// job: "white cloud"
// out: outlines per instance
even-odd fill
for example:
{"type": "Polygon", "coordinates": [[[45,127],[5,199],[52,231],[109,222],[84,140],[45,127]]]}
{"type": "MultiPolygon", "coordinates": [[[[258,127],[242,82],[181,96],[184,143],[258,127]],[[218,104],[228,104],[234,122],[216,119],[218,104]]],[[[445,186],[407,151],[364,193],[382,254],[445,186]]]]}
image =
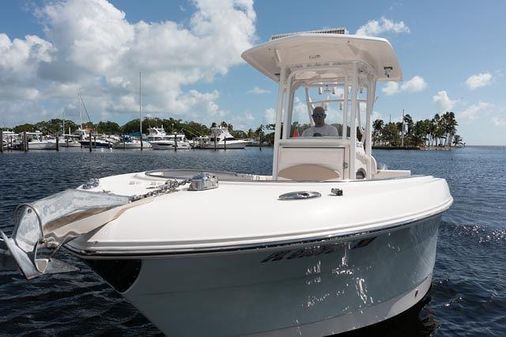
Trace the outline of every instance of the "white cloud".
{"type": "Polygon", "coordinates": [[[403,92],[411,92],[409,93],[419,92],[425,90],[427,86],[427,84],[424,79],[420,76],[416,75],[411,79],[405,82],[400,85],[398,82],[390,81],[386,83],[382,90],[386,95],[392,95],[397,94],[403,92]]]}
{"type": "Polygon", "coordinates": [[[406,82],[401,85],[401,89],[404,91],[411,92],[416,92],[423,91],[427,86],[427,84],[423,78],[419,76],[414,76],[413,78],[406,82]]]}
{"type": "Polygon", "coordinates": [[[457,101],[458,100],[454,100],[450,99],[446,91],[442,90],[444,91],[440,91],[435,95],[433,97],[433,101],[437,106],[440,112],[450,111],[455,105],[457,101]]]}
{"type": "Polygon", "coordinates": [[[264,119],[265,123],[270,124],[275,124],[276,112],[274,108],[269,108],[264,111],[264,119]]]}
{"type": "Polygon", "coordinates": [[[0,33],[0,99],[2,102],[2,115],[10,114],[18,118],[22,117],[18,114],[19,109],[14,106],[19,103],[23,106],[22,102],[26,100],[34,100],[41,97],[40,89],[33,84],[38,82],[37,75],[41,65],[52,60],[52,54],[56,51],[52,44],[36,36],[29,35],[22,39],[15,39],[11,40],[6,34],[0,33]]]}
{"type": "Polygon", "coordinates": [[[299,97],[295,97],[294,99],[293,110],[293,116],[292,121],[296,121],[302,124],[306,123],[310,123],[310,118],[308,112],[308,106],[305,101],[302,101],[299,97]]]}
{"type": "Polygon", "coordinates": [[[400,92],[400,86],[398,82],[390,81],[388,81],[382,89],[383,92],[387,95],[392,95],[396,94],[400,92]]]}
{"type": "Polygon", "coordinates": [[[239,130],[246,131],[250,128],[253,123],[252,122],[256,120],[254,116],[251,112],[247,111],[246,111],[241,114],[234,114],[229,120],[229,124],[230,122],[233,126],[234,130],[239,130]]]}
{"type": "Polygon", "coordinates": [[[397,22],[382,17],[379,21],[375,20],[371,20],[357,30],[355,34],[358,35],[373,36],[377,36],[381,35],[385,33],[393,33],[397,34],[404,33],[410,33],[410,29],[403,21],[397,22]]]}
{"type": "Polygon", "coordinates": [[[255,94],[267,94],[272,92],[269,90],[260,88],[255,86],[254,88],[248,91],[248,93],[255,94]]]}
{"type": "Polygon", "coordinates": [[[493,117],[492,120],[495,126],[506,126],[506,117],[493,117]]]}
{"type": "Polygon", "coordinates": [[[492,76],[493,75],[488,72],[486,73],[481,73],[474,75],[470,76],[465,82],[469,89],[472,90],[489,85],[490,85],[492,80],[492,76]]]}
{"type": "Polygon", "coordinates": [[[373,111],[372,116],[372,121],[377,120],[377,119],[384,120],[383,115],[380,113],[376,111],[373,111]]]}
{"type": "Polygon", "coordinates": [[[0,97],[9,101],[4,106],[4,113],[14,115],[19,109],[15,107],[15,99],[22,97],[44,106],[50,98],[60,97],[61,109],[76,101],[77,89],[80,88],[93,120],[97,120],[100,115],[113,118],[119,114],[131,114],[138,109],[139,72],[142,72],[143,102],[146,112],[154,115],[185,114],[183,118],[209,122],[214,115],[222,116],[226,114],[218,105],[219,93],[215,91],[207,93],[191,90],[191,85],[204,81],[212,81],[216,76],[225,75],[232,66],[242,63],[240,53],[251,46],[255,38],[255,13],[252,0],[196,0],[191,2],[195,12],[183,23],[168,21],[149,23],[143,22],[131,23],[127,21],[125,13],[104,0],[67,0],[46,2],[35,13],[44,26],[45,37],[28,36],[23,40],[15,39],[11,41],[7,35],[0,33],[0,97]]]}
{"type": "Polygon", "coordinates": [[[461,118],[465,120],[473,120],[477,119],[481,115],[487,112],[492,106],[492,104],[485,102],[481,102],[481,101],[477,104],[471,105],[466,108],[466,109],[459,113],[459,118],[461,118]]]}

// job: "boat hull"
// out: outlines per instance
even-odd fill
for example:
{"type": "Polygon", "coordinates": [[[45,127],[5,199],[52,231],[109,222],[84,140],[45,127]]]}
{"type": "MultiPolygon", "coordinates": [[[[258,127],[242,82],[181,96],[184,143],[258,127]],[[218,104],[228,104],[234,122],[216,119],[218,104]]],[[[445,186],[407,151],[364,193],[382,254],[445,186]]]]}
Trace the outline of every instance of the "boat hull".
{"type": "MultiPolygon", "coordinates": [[[[121,143],[121,142],[113,145],[113,149],[128,149],[126,150],[133,149],[141,149],[141,144],[139,143],[131,143],[125,142],[127,143],[121,143]]],[[[144,149],[151,148],[151,144],[147,142],[145,142],[142,144],[142,148],[144,149]]]]}
{"type": "MultiPolygon", "coordinates": [[[[430,286],[436,253],[438,228],[441,215],[436,215],[393,229],[346,239],[338,237],[322,241],[286,245],[194,254],[190,253],[159,256],[143,256],[131,257],[139,263],[134,277],[122,278],[133,280],[127,287],[118,290],[167,336],[238,336],[242,335],[265,336],[325,336],[360,328],[383,321],[412,307],[424,297],[430,286]]],[[[100,274],[100,260],[94,260],[91,264],[100,274]]],[[[117,276],[119,271],[107,267],[117,276]]]]}
{"type": "Polygon", "coordinates": [[[83,146],[78,142],[66,142],[64,141],[59,143],[59,146],[64,147],[70,148],[71,147],[75,147],[75,148],[83,146]]]}
{"type": "MultiPolygon", "coordinates": [[[[174,150],[175,148],[175,143],[171,142],[151,142],[152,149],[155,150],[174,150]]],[[[190,148],[189,144],[185,143],[181,144],[178,144],[177,147],[178,150],[189,150],[190,148]]]]}
{"type": "Polygon", "coordinates": [[[56,148],[56,142],[29,142],[28,144],[28,148],[31,150],[55,150],[56,148]]]}
{"type": "Polygon", "coordinates": [[[201,148],[204,149],[213,149],[211,150],[218,149],[243,149],[245,148],[247,143],[245,142],[227,142],[226,144],[222,142],[215,144],[211,142],[211,143],[204,144],[201,148]]]}
{"type": "MultiPolygon", "coordinates": [[[[104,141],[92,141],[91,143],[93,148],[110,148],[113,146],[109,143],[104,141]]],[[[90,147],[90,142],[88,141],[80,141],[80,145],[83,147],[88,148],[90,147]]]]}

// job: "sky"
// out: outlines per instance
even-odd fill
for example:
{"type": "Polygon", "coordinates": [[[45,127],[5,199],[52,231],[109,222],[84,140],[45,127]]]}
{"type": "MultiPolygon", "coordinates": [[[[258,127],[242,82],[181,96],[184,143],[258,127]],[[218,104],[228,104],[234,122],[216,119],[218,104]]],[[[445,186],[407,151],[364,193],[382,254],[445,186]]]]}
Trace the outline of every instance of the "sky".
{"type": "Polygon", "coordinates": [[[247,130],[272,121],[277,91],[276,84],[244,62],[239,55],[246,49],[269,40],[272,34],[338,27],[344,27],[352,34],[376,36],[388,39],[396,51],[403,73],[403,82],[379,82],[373,115],[387,122],[400,120],[403,110],[417,120],[431,118],[437,113],[454,111],[459,124],[458,132],[469,145],[506,145],[506,21],[503,17],[506,12],[506,2],[502,0],[397,1],[365,0],[350,1],[236,0],[154,0],[148,1],[126,0],[68,0],[54,1],[34,0],[0,1],[0,126],[11,126],[62,117],[79,122],[79,93],[84,101],[92,122],[111,120],[121,124],[139,116],[139,73],[142,73],[142,102],[143,116],[197,121],[209,125],[213,122],[227,121],[237,129],[247,130]]]}

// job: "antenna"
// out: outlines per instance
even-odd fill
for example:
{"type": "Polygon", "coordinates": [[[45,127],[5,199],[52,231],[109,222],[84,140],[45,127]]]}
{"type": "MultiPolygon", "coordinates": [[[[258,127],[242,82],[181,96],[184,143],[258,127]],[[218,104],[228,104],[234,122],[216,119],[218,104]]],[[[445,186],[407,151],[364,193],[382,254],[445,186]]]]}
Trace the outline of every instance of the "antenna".
{"type": "Polygon", "coordinates": [[[140,123],[140,136],[141,152],[143,149],[142,128],[142,74],[143,73],[139,72],[139,105],[140,123]]]}

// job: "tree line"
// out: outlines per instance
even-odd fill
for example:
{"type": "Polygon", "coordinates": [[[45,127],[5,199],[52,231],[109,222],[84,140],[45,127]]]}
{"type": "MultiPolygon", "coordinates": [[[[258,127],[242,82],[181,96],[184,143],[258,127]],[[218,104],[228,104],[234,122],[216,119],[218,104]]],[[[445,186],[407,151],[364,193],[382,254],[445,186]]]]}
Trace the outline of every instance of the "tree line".
{"type": "Polygon", "coordinates": [[[398,147],[402,146],[409,147],[444,147],[459,146],[463,145],[463,138],[457,134],[457,129],[458,123],[453,112],[446,112],[443,114],[435,114],[432,119],[419,120],[415,122],[409,114],[404,115],[403,120],[399,122],[392,122],[386,123],[382,120],[378,119],[373,122],[373,146],[383,146],[398,147]]]}
{"type": "MultiPolygon", "coordinates": [[[[245,138],[256,139],[265,143],[272,144],[274,139],[272,135],[266,131],[274,130],[274,124],[261,125],[255,129],[251,128],[245,131],[241,130],[235,130],[232,124],[222,121],[220,124],[214,123],[209,127],[203,124],[197,122],[171,118],[167,119],[153,118],[144,118],[142,122],[142,134],[148,134],[149,127],[163,127],[168,134],[177,133],[184,133],[189,140],[201,136],[208,136],[210,132],[211,127],[219,125],[228,129],[231,134],[236,138],[241,139],[245,138]]],[[[81,126],[70,120],[52,119],[48,121],[42,121],[33,124],[27,123],[15,126],[12,130],[17,133],[39,131],[47,135],[61,135],[63,125],[65,129],[62,133],[67,134],[75,132],[81,126]]],[[[99,134],[114,135],[120,135],[124,134],[139,135],[139,119],[134,119],[121,126],[118,123],[110,121],[102,121],[95,124],[90,122],[83,123],[82,128],[93,130],[99,134]]],[[[7,128],[2,129],[7,130],[7,128]]]]}
{"type": "MultiPolygon", "coordinates": [[[[433,118],[416,121],[408,114],[404,115],[402,122],[392,122],[386,123],[379,118],[373,122],[373,146],[406,147],[459,146],[463,144],[463,139],[457,132],[458,123],[453,112],[446,112],[442,114],[435,114],[433,118]]],[[[242,139],[246,138],[255,139],[267,144],[273,144],[274,140],[274,124],[262,124],[255,129],[241,130],[235,130],[232,124],[223,121],[218,124],[214,123],[209,127],[197,122],[171,118],[167,119],[153,118],[143,118],[142,133],[147,135],[149,127],[163,127],[167,133],[184,133],[189,140],[196,137],[209,135],[210,127],[218,125],[226,127],[235,138],[242,139]]],[[[26,123],[13,127],[15,133],[40,131],[44,134],[61,135],[63,124],[65,128],[64,134],[73,133],[78,129],[79,125],[70,120],[53,119],[32,124],[26,123]]],[[[83,123],[83,127],[94,130],[100,134],[116,135],[127,134],[139,134],[139,119],[134,119],[121,126],[117,122],[103,121],[94,124],[90,122],[83,123]]]]}

